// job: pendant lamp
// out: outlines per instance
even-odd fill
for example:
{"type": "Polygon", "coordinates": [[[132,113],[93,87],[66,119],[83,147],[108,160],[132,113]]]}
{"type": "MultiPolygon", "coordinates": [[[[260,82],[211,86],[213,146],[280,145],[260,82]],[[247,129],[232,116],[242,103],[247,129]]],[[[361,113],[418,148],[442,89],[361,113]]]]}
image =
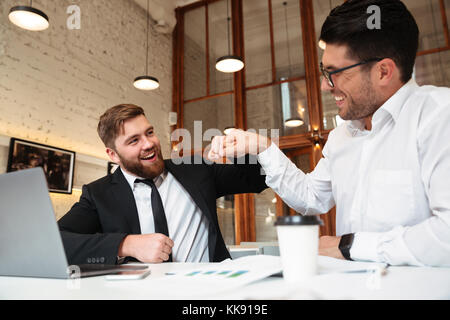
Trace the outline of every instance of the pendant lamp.
{"type": "Polygon", "coordinates": [[[319,39],[318,45],[320,49],[325,50],[326,48],[326,44],[324,40],[323,42],[322,38],[320,41],[319,39]]]}
{"type": "Polygon", "coordinates": [[[299,117],[293,117],[295,118],[290,118],[286,120],[285,121],[285,126],[290,127],[298,127],[304,124],[304,121],[299,117]]]}
{"type": "Polygon", "coordinates": [[[49,26],[49,19],[47,15],[42,11],[32,7],[32,0],[30,0],[30,6],[16,6],[11,8],[8,17],[11,22],[12,23],[21,28],[31,31],[41,31],[47,29],[49,26]]]}
{"type": "Polygon", "coordinates": [[[227,0],[227,34],[228,50],[228,54],[217,59],[216,62],[216,70],[226,73],[233,73],[239,71],[244,67],[244,63],[240,57],[230,53],[230,36],[229,32],[230,26],[230,21],[231,19],[229,15],[229,1],[227,0]]]}
{"type": "MultiPolygon", "coordinates": [[[[287,16],[287,1],[283,2],[285,17],[285,27],[286,37],[287,49],[288,61],[289,79],[291,76],[291,71],[290,73],[291,63],[290,54],[289,37],[288,33],[287,16]]],[[[296,116],[297,112],[292,112],[291,110],[290,114],[295,116],[289,117],[289,118],[285,120],[285,126],[290,127],[298,127],[304,124],[304,120],[299,116],[296,116]]],[[[289,90],[289,83],[287,83],[287,87],[286,85],[287,90],[289,90]]],[[[291,109],[290,102],[289,104],[289,108],[291,109]]],[[[290,97],[290,93],[286,96],[290,97]]]]}
{"type": "Polygon", "coordinates": [[[157,78],[148,75],[148,59],[149,37],[149,0],[147,0],[147,21],[146,54],[146,58],[145,75],[136,77],[133,84],[137,89],[144,90],[153,90],[158,88],[159,86],[159,82],[157,78]]]}

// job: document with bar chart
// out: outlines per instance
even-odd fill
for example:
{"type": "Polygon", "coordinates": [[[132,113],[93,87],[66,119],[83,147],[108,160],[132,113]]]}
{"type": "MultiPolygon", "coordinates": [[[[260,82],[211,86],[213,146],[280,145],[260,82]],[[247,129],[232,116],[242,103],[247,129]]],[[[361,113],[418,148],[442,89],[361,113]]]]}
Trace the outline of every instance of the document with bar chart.
{"type": "Polygon", "coordinates": [[[178,273],[173,276],[180,280],[184,280],[207,281],[208,283],[212,283],[216,282],[222,285],[227,284],[244,284],[264,278],[277,273],[282,270],[280,257],[267,255],[252,255],[232,260],[228,259],[220,263],[209,264],[178,273]]]}

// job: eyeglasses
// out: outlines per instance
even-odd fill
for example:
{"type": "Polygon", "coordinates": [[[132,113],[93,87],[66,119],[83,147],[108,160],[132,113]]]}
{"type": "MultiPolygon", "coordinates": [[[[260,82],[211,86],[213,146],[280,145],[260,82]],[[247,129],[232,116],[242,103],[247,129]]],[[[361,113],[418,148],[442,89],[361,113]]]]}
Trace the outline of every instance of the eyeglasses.
{"type": "Polygon", "coordinates": [[[372,62],[376,61],[380,61],[383,59],[379,58],[374,58],[372,59],[366,60],[349,66],[332,71],[328,71],[323,68],[323,64],[321,61],[320,66],[320,70],[322,74],[325,78],[330,86],[334,88],[334,84],[331,76],[334,74],[341,72],[354,67],[366,64],[372,62]]]}

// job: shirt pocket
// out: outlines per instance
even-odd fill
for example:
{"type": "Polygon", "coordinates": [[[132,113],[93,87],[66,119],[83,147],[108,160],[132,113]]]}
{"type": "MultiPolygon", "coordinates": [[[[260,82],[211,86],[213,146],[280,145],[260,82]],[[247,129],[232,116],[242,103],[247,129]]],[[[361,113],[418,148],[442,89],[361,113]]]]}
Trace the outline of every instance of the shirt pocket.
{"type": "Polygon", "coordinates": [[[368,194],[367,215],[367,229],[373,231],[386,231],[391,229],[396,226],[405,225],[413,218],[414,202],[412,178],[412,172],[409,170],[376,170],[370,178],[368,194]]]}

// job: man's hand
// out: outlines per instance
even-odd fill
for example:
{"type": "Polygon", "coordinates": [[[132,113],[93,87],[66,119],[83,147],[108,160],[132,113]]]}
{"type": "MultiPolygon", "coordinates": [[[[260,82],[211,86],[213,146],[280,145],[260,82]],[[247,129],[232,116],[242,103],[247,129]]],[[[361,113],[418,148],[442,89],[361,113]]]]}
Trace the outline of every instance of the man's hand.
{"type": "Polygon", "coordinates": [[[262,152],[270,146],[271,142],[269,138],[250,132],[245,131],[238,129],[234,129],[225,136],[218,136],[214,137],[211,143],[211,148],[208,154],[208,157],[213,160],[223,157],[241,157],[247,154],[256,155],[262,152]]]}
{"type": "Polygon", "coordinates": [[[124,238],[119,248],[118,256],[126,257],[127,255],[135,258],[142,262],[149,263],[160,263],[168,260],[174,244],[173,240],[172,240],[163,234],[157,233],[151,234],[129,235],[124,238]]]}
{"type": "Polygon", "coordinates": [[[319,240],[319,255],[329,256],[335,258],[341,259],[345,259],[340,250],[339,249],[339,244],[341,237],[331,236],[321,236],[319,240]]]}

